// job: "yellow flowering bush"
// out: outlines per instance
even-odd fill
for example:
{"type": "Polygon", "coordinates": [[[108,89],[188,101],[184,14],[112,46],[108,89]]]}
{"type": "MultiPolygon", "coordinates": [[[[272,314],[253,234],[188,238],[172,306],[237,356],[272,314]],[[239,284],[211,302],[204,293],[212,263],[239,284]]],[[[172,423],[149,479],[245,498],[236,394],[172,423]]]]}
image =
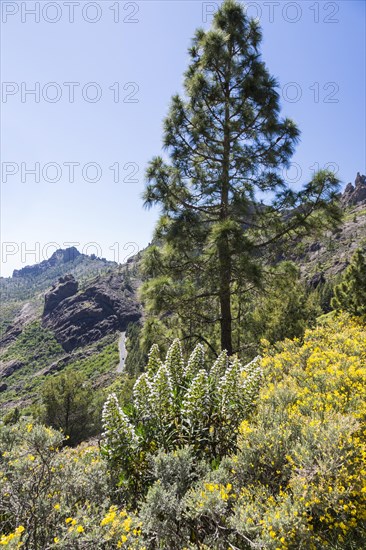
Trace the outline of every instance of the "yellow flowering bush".
{"type": "Polygon", "coordinates": [[[121,548],[142,549],[141,522],[135,515],[124,508],[113,504],[112,498],[114,494],[104,460],[101,455],[98,446],[85,443],[76,448],[63,447],[64,438],[61,433],[50,428],[27,421],[22,421],[10,426],[0,425],[0,546],[12,549],[24,547],[30,549],[51,548],[67,550],[88,550],[92,548],[103,550],[121,548]]]}
{"type": "Polygon", "coordinates": [[[236,503],[227,506],[228,519],[222,526],[233,530],[231,535],[239,547],[254,544],[269,550],[307,548],[361,548],[365,539],[366,493],[365,399],[366,395],[366,328],[345,315],[327,321],[305,334],[304,341],[286,341],[267,351],[262,363],[266,383],[261,391],[257,411],[250,420],[241,423],[239,440],[240,451],[232,458],[223,462],[217,476],[231,482],[237,495],[236,503]]]}
{"type": "Polygon", "coordinates": [[[98,447],[84,444],[75,449],[63,448],[64,437],[61,433],[41,425],[22,421],[12,426],[0,426],[0,545],[13,548],[23,545],[27,548],[35,549],[56,546],[60,548],[87,548],[82,538],[92,537],[96,540],[100,539],[100,521],[110,504],[109,487],[109,480],[105,465],[100,455],[98,447]]]}
{"type": "Polygon", "coordinates": [[[103,536],[104,540],[111,542],[114,541],[116,548],[140,548],[139,542],[142,524],[133,514],[129,514],[125,509],[120,510],[114,505],[109,510],[102,520],[101,523],[103,536]]]}
{"type": "Polygon", "coordinates": [[[260,393],[257,407],[251,416],[242,422],[239,428],[238,446],[239,451],[223,458],[218,469],[214,469],[188,489],[180,504],[180,523],[178,532],[185,530],[186,539],[211,548],[260,548],[271,550],[300,549],[362,549],[366,538],[365,526],[366,514],[365,420],[366,366],[366,328],[347,316],[328,318],[315,329],[307,332],[303,340],[286,341],[266,350],[261,363],[264,373],[264,383],[260,393]]]}
{"type": "Polygon", "coordinates": [[[15,531],[10,533],[6,535],[4,534],[0,536],[0,546],[3,546],[9,549],[15,549],[20,548],[23,544],[21,540],[23,534],[25,530],[24,526],[19,525],[15,530],[15,531]]]}

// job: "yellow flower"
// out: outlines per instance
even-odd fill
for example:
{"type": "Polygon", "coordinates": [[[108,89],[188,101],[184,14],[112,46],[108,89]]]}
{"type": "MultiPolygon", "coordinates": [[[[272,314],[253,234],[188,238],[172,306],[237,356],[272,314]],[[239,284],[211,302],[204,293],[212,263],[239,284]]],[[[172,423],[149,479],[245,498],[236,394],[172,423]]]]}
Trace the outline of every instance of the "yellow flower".
{"type": "MultiPolygon", "coordinates": [[[[112,506],[109,511],[107,515],[103,518],[101,522],[101,526],[103,526],[107,525],[115,520],[116,516],[116,512],[117,508],[116,506],[112,506]]],[[[122,516],[122,511],[120,515],[122,516]]]]}
{"type": "MultiPolygon", "coordinates": [[[[6,546],[14,539],[21,536],[25,529],[24,526],[18,526],[15,531],[16,532],[11,533],[8,535],[1,535],[0,541],[0,545],[6,546]]],[[[18,539],[18,543],[17,548],[19,548],[22,544],[23,543],[19,542],[19,537],[18,539]]]]}
{"type": "Polygon", "coordinates": [[[124,519],[123,525],[123,529],[127,532],[129,532],[131,527],[132,520],[129,516],[125,521],[124,519]]]}
{"type": "Polygon", "coordinates": [[[82,525],[78,525],[76,529],[78,533],[83,533],[84,531],[84,527],[82,525]]]}
{"type": "Polygon", "coordinates": [[[54,509],[58,511],[58,509],[59,511],[61,507],[59,503],[58,503],[54,505],[54,509]]]}

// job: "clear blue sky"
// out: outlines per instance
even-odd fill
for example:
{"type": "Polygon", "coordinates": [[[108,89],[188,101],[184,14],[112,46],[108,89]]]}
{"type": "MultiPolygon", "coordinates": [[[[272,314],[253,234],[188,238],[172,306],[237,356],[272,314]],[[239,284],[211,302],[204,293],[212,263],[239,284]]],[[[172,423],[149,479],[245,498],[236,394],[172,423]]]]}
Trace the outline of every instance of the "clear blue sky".
{"type": "MultiPolygon", "coordinates": [[[[171,95],[181,90],[183,73],[187,65],[187,49],[195,29],[209,24],[210,17],[202,17],[206,10],[211,11],[215,2],[187,1],[156,1],[120,2],[119,22],[113,22],[117,15],[117,2],[106,0],[93,3],[80,1],[74,8],[74,23],[69,23],[71,7],[59,1],[42,13],[45,2],[40,2],[40,22],[24,10],[34,8],[35,2],[2,2],[2,80],[8,94],[1,104],[2,114],[1,130],[2,136],[1,158],[3,170],[19,169],[17,173],[2,180],[2,205],[1,238],[8,251],[13,247],[13,255],[2,256],[2,276],[9,276],[15,268],[40,261],[55,250],[46,243],[80,243],[79,250],[99,252],[86,244],[96,242],[103,257],[123,261],[129,254],[149,244],[158,211],[144,211],[141,199],[144,183],[144,171],[149,158],[161,152],[162,121],[166,113],[171,95]],[[94,183],[83,180],[82,169],[88,163],[97,163],[102,173],[100,180],[94,183]],[[22,81],[23,92],[39,83],[41,100],[36,103],[32,95],[21,98],[22,81]],[[138,168],[138,174],[130,177],[133,181],[114,182],[114,172],[108,167],[119,164],[121,181],[138,168]],[[40,162],[40,181],[23,171],[40,162]],[[52,164],[46,171],[46,179],[61,178],[56,182],[45,181],[42,174],[48,163],[57,163],[62,171],[57,174],[52,164]],[[92,99],[97,90],[102,92],[101,100],[91,104],[82,97],[82,87],[86,98],[92,99]],[[70,86],[64,82],[76,82],[74,104],[69,101],[70,86]],[[63,164],[76,161],[74,182],[70,181],[69,167],[63,164]],[[117,87],[109,88],[119,81],[120,102],[113,102],[117,87]],[[139,90],[134,97],[135,85],[122,89],[128,82],[137,83],[139,90]],[[43,98],[52,99],[61,92],[60,100],[53,103],[43,98]],[[122,102],[129,97],[139,101],[134,103],[122,102]],[[99,88],[84,86],[95,81],[99,88]],[[26,251],[36,249],[36,256],[26,251]],[[46,86],[53,81],[58,87],[46,86]]],[[[283,88],[283,114],[294,119],[302,131],[301,141],[293,160],[301,169],[298,179],[296,166],[287,174],[297,187],[308,180],[315,166],[336,163],[339,167],[338,174],[344,184],[354,179],[357,171],[365,172],[365,5],[364,1],[311,2],[248,2],[249,14],[260,17],[264,35],[262,51],[264,60],[283,88]]],[[[96,173],[92,166],[87,171],[87,178],[92,179],[96,173]]]]}

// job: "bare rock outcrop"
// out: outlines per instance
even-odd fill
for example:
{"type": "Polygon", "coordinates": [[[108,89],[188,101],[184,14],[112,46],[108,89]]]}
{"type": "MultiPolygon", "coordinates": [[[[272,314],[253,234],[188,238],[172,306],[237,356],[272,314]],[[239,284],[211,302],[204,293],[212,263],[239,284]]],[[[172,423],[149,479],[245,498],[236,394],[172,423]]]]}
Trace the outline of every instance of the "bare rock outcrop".
{"type": "Polygon", "coordinates": [[[73,275],[67,275],[60,278],[56,284],[52,286],[51,290],[45,294],[45,299],[44,312],[46,315],[51,312],[65,299],[75,295],[78,290],[78,284],[73,275]]]}
{"type": "Polygon", "coordinates": [[[21,361],[15,360],[11,360],[6,362],[1,361],[0,364],[0,378],[6,378],[10,376],[15,372],[23,367],[23,363],[21,361]]]}
{"type": "Polygon", "coordinates": [[[129,323],[138,321],[141,316],[140,306],[136,298],[134,289],[126,283],[122,274],[115,272],[107,276],[100,277],[83,291],[78,291],[78,286],[73,276],[69,275],[60,279],[45,296],[45,302],[42,320],[43,326],[52,330],[65,351],[68,352],[96,341],[108,334],[118,331],[124,331],[129,323]]]}
{"type": "Polygon", "coordinates": [[[342,204],[346,206],[351,205],[356,205],[360,203],[366,202],[366,176],[362,175],[358,172],[355,180],[355,184],[348,183],[341,198],[342,204]]]}

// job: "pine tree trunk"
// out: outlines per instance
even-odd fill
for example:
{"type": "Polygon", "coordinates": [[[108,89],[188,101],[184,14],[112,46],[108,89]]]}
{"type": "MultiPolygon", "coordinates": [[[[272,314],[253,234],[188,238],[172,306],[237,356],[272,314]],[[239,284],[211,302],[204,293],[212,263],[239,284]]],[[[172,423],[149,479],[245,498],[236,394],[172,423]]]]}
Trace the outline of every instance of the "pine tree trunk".
{"type": "Polygon", "coordinates": [[[232,343],[232,325],[231,302],[230,282],[231,276],[231,264],[229,250],[229,244],[226,237],[219,246],[220,282],[219,296],[220,302],[220,309],[221,317],[220,321],[221,325],[221,350],[227,349],[226,350],[230,356],[233,352],[232,343]]]}
{"type": "MultiPolygon", "coordinates": [[[[220,280],[219,297],[220,301],[221,325],[221,348],[227,351],[228,355],[232,355],[233,351],[232,342],[232,325],[231,302],[231,260],[228,235],[225,232],[220,239],[218,249],[220,280]]],[[[221,221],[225,222],[229,216],[230,152],[230,60],[226,69],[225,97],[225,104],[224,144],[224,148],[222,171],[221,211],[220,216],[221,221]]]]}

